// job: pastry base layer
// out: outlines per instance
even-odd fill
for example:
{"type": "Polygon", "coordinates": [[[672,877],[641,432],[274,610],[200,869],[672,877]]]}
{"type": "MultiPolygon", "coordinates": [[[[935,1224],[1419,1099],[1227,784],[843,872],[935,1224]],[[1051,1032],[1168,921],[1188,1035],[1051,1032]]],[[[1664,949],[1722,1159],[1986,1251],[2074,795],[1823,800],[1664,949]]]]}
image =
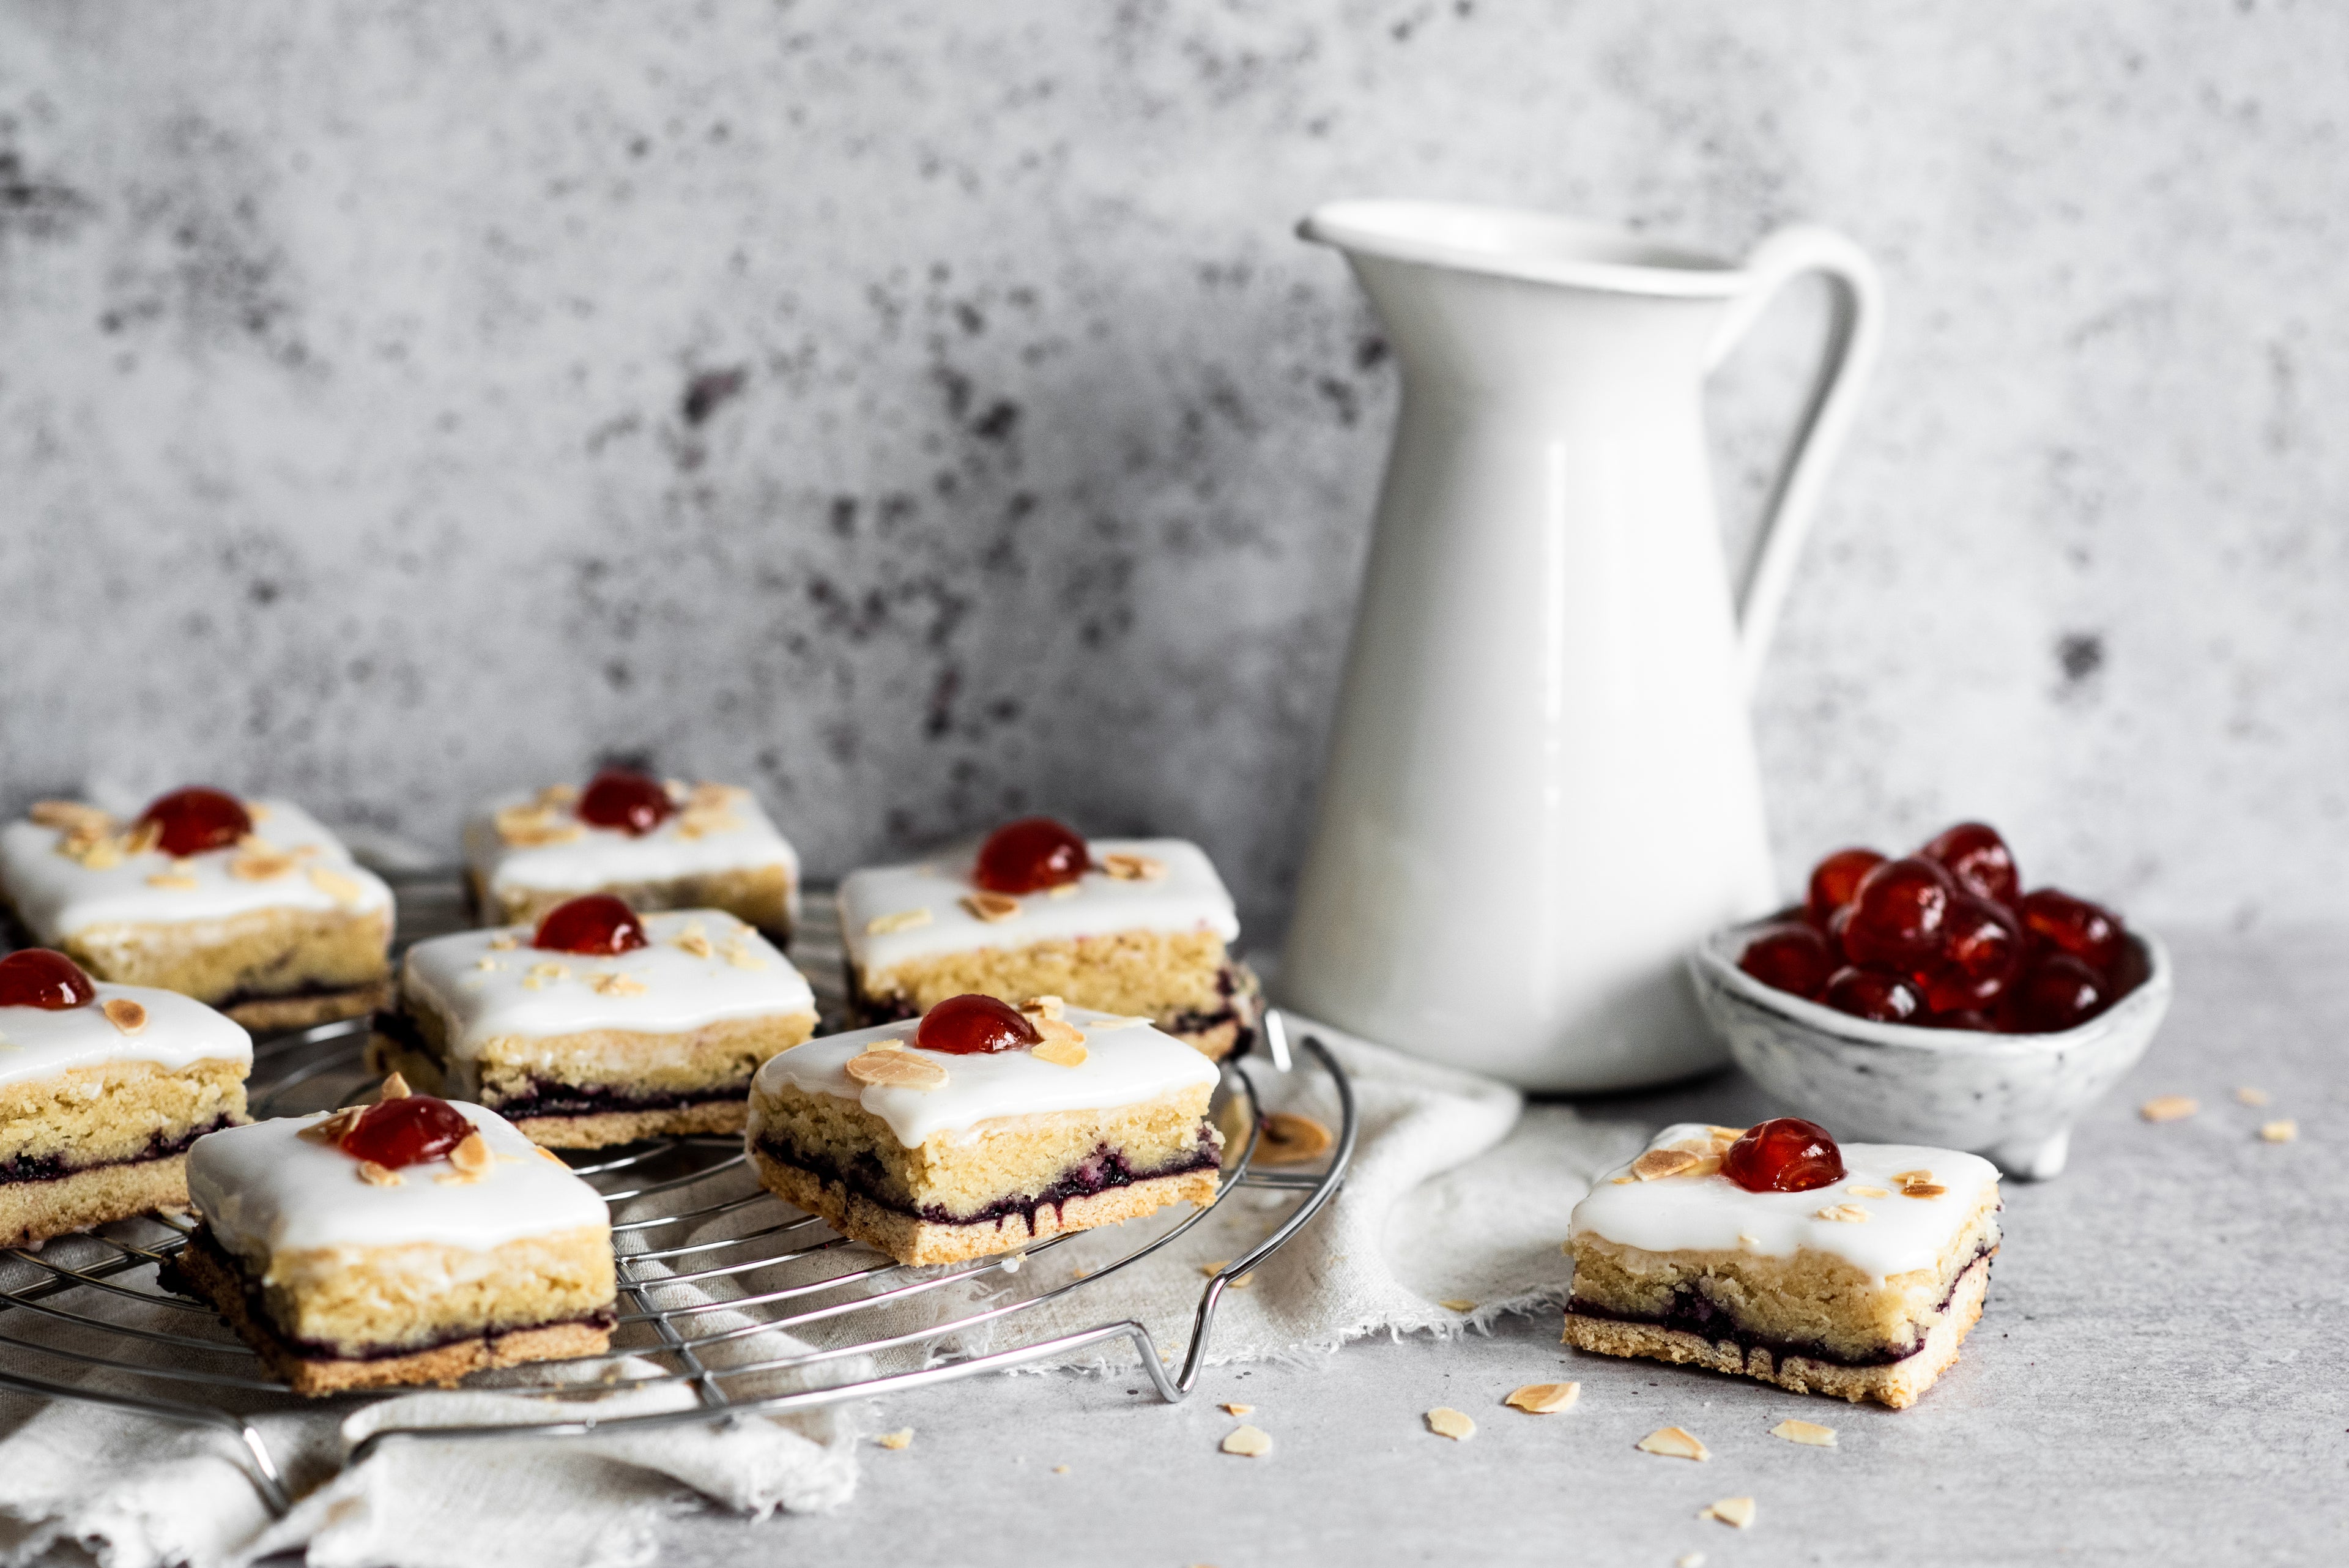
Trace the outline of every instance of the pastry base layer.
{"type": "Polygon", "coordinates": [[[1959,1355],[1961,1345],[1980,1316],[1987,1286],[1992,1254],[1983,1254],[1964,1269],[1918,1351],[1899,1361],[1872,1366],[1847,1366],[1726,1339],[1715,1341],[1693,1332],[1567,1311],[1562,1342],[1589,1352],[1625,1357],[1644,1357],[1754,1378],[1798,1393],[1814,1393],[1854,1402],[1872,1401],[1898,1410],[1911,1405],[1959,1355]]]}
{"type": "Polygon", "coordinates": [[[222,1011],[256,1034],[296,1030],[367,1015],[388,1004],[393,995],[392,982],[388,980],[340,991],[316,992],[268,998],[252,997],[228,1004],[222,1011]]]}
{"type": "Polygon", "coordinates": [[[763,1185],[788,1204],[819,1216],[843,1236],[874,1247],[904,1264],[946,1263],[997,1254],[1047,1237],[1146,1216],[1169,1204],[1185,1201],[1202,1205],[1214,1200],[1218,1173],[1213,1168],[1149,1179],[976,1224],[935,1222],[881,1205],[811,1170],[780,1162],[754,1145],[750,1152],[763,1185]]]}
{"type": "Polygon", "coordinates": [[[788,867],[774,865],[678,877],[657,881],[554,889],[512,887],[491,890],[477,869],[467,873],[474,906],[485,925],[534,925],[558,905],[585,894],[597,893],[617,897],[640,914],[697,909],[719,909],[761,929],[780,945],[785,945],[791,931],[794,883],[788,867]]]}
{"type": "MultiPolygon", "coordinates": [[[[332,997],[385,984],[388,979],[389,910],[359,913],[284,908],[260,909],[220,919],[171,922],[99,924],[64,935],[56,945],[98,980],[173,990],[225,1010],[250,1027],[301,1026],[274,1021],[257,1026],[236,1012],[240,1006],[277,1002],[324,1006],[332,997]]],[[[310,1023],[357,1014],[347,1011],[305,1017],[310,1023]]]]}
{"type": "Polygon", "coordinates": [[[471,1373],[526,1363],[600,1355],[609,1350],[611,1326],[603,1321],[566,1321],[501,1329],[416,1350],[361,1357],[316,1351],[290,1343],[262,1315],[243,1273],[213,1246],[201,1238],[182,1250],[177,1260],[178,1272],[208,1300],[273,1374],[285,1380],[294,1392],[309,1397],[385,1386],[427,1385],[452,1387],[471,1373]]]}
{"type": "Polygon", "coordinates": [[[184,1209],[188,1203],[184,1152],[160,1158],[93,1168],[52,1179],[0,1183],[0,1247],[22,1247],[163,1209],[184,1209]]]}

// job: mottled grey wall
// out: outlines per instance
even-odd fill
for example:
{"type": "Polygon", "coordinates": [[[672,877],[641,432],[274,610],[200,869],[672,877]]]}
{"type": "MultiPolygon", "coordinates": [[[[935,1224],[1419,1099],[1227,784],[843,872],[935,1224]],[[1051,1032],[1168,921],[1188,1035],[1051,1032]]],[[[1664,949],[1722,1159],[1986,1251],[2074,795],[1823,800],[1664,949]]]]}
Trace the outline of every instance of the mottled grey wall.
{"type": "MultiPolygon", "coordinates": [[[[0,4],[0,797],[101,779],[132,791],[194,776],[299,794],[330,815],[442,843],[472,796],[623,753],[760,785],[823,872],[1036,806],[1208,841],[1268,930],[1294,879],[1394,390],[1394,370],[1338,260],[1289,237],[1300,212],[1335,194],[1442,194],[1570,209],[1726,251],[1796,215],[1840,225],[1881,257],[1895,313],[1881,376],[1791,601],[1757,714],[1785,866],[1853,836],[1905,839],[1961,812],[2007,824],[2030,866],[2161,918],[2349,913],[2348,617],[2347,12],[2274,5],[1424,4],[175,5],[0,4]]],[[[1795,299],[1722,385],[1724,503],[1750,512],[1817,326],[1816,300],[1795,299]]]]}

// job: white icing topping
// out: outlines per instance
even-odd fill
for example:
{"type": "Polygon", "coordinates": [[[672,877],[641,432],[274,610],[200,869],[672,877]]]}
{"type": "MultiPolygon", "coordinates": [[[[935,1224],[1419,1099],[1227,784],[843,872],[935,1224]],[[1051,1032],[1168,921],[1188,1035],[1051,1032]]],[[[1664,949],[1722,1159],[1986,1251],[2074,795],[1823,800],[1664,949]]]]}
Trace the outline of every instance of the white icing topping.
{"type": "Polygon", "coordinates": [[[813,1040],[767,1061],[753,1083],[750,1137],[760,1132],[760,1096],[774,1096],[787,1084],[806,1092],[854,1099],[865,1111],[885,1122],[900,1144],[912,1148],[943,1134],[954,1140],[991,1118],[1131,1106],[1195,1086],[1213,1087],[1220,1076],[1215,1064],[1192,1046],[1142,1023],[1103,1028],[1113,1016],[1071,1007],[1064,1017],[1086,1034],[1087,1060],[1071,1068],[1040,1060],[1029,1050],[964,1055],[922,1051],[911,1044],[917,1024],[911,1020],[813,1040]],[[947,1083],[930,1090],[859,1083],[846,1075],[845,1064],[882,1040],[905,1040],[909,1054],[945,1067],[947,1083]]]}
{"type": "MultiPolygon", "coordinates": [[[[1749,1192],[1723,1174],[1618,1182],[1630,1164],[1601,1176],[1573,1210],[1569,1231],[1653,1252],[1741,1251],[1782,1259],[1806,1249],[1837,1255],[1879,1282],[1890,1275],[1932,1268],[2000,1178],[1991,1162],[1971,1154],[1918,1145],[1841,1144],[1846,1177],[1821,1188],[1801,1192],[1749,1192]],[[1903,1197],[1896,1174],[1926,1169],[1945,1192],[1930,1199],[1903,1197]],[[1821,1210],[1847,1205],[1868,1213],[1864,1222],[1820,1219],[1821,1210]],[[1856,1196],[1854,1187],[1884,1189],[1885,1197],[1856,1196]]],[[[1652,1149],[1706,1137],[1705,1127],[1682,1123],[1663,1129],[1647,1146],[1652,1149]]]]}
{"type": "Polygon", "coordinates": [[[200,1137],[189,1152],[188,1177],[191,1197],[224,1246],[247,1259],[279,1251],[385,1247],[424,1242],[483,1251],[522,1238],[609,1224],[603,1198],[583,1179],[544,1157],[503,1117],[475,1104],[450,1102],[476,1126],[498,1159],[486,1179],[469,1182],[439,1182],[455,1169],[445,1158],[402,1168],[399,1186],[378,1187],[360,1179],[358,1161],[335,1146],[302,1138],[297,1134],[326,1114],[260,1122],[200,1137]]]}
{"type": "Polygon", "coordinates": [[[410,1007],[429,1006],[440,1017],[467,1093],[474,1092],[470,1068],[484,1042],[502,1037],[543,1038],[605,1029],[653,1034],[682,1034],[722,1020],[814,1012],[811,985],[782,954],[752,928],[729,913],[705,909],[641,916],[650,946],[610,958],[548,951],[531,947],[529,926],[460,932],[416,943],[406,955],[401,989],[410,1007]]]}
{"type": "Polygon", "coordinates": [[[43,1079],[73,1069],[119,1062],[151,1063],[171,1071],[181,1071],[202,1060],[232,1061],[250,1067],[254,1052],[248,1031],[214,1009],[181,993],[153,988],[96,982],[97,1000],[88,1005],[55,1011],[18,1006],[0,1007],[0,1086],[43,1079]],[[146,1011],[146,1023],[134,1033],[127,1034],[104,1014],[104,1004],[112,999],[135,1002],[146,1011]]]}
{"type": "Polygon", "coordinates": [[[494,824],[498,811],[529,805],[539,797],[522,791],[492,800],[464,826],[466,863],[496,893],[509,888],[581,893],[686,876],[783,866],[797,894],[799,857],[748,791],[735,790],[721,813],[674,812],[651,832],[638,836],[578,820],[574,802],[554,807],[550,819],[564,827],[577,826],[580,836],[564,843],[521,845],[505,844],[494,824]]]}
{"type": "Polygon", "coordinates": [[[1076,939],[1138,929],[1164,933],[1209,929],[1229,943],[1239,929],[1233,901],[1205,852],[1193,843],[1173,839],[1103,839],[1089,841],[1090,854],[1097,867],[1111,854],[1143,857],[1164,865],[1164,877],[1122,881],[1099,869],[1086,872],[1071,892],[1042,892],[1019,897],[1019,914],[997,922],[983,921],[961,901],[978,890],[969,876],[976,850],[918,864],[856,870],[842,882],[838,893],[843,937],[850,961],[860,975],[884,974],[905,961],[982,948],[1014,949],[1049,939],[1076,939]]]}
{"type": "Polygon", "coordinates": [[[247,879],[231,871],[243,851],[231,846],[178,859],[157,850],[124,857],[115,865],[95,869],[57,852],[63,833],[23,819],[0,827],[0,881],[36,943],[49,945],[93,926],[116,923],[171,923],[219,919],[270,909],[390,910],[392,893],[380,878],[357,864],[338,840],[315,818],[290,803],[270,799],[258,804],[254,836],[293,858],[291,868],[263,879],[247,879]]]}

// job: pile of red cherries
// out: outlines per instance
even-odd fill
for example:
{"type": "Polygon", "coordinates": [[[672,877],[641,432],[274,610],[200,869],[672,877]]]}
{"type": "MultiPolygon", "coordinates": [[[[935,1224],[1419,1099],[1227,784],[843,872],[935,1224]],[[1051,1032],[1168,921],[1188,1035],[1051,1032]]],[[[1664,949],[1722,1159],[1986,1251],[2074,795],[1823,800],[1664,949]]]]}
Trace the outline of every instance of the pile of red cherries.
{"type": "Polygon", "coordinates": [[[1909,857],[1893,860],[1865,847],[1842,849],[1821,859],[1812,873],[1805,906],[1787,911],[1748,940],[1738,967],[1766,984],[1863,1019],[1937,1028],[2020,1033],[2060,1033],[2093,1018],[2142,980],[2142,961],[2116,914],[2052,887],[2023,892],[2013,854],[1994,828],[1966,822],[1948,829],[1909,857]]]}

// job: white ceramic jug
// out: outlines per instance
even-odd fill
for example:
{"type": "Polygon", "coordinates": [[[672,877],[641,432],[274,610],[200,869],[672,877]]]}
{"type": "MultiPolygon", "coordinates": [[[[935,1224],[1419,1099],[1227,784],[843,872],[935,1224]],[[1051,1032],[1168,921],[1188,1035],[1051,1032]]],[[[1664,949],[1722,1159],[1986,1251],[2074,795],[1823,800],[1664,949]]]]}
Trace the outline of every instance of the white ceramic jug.
{"type": "Polygon", "coordinates": [[[1741,265],[1671,250],[1597,224],[1505,209],[1385,201],[1334,202],[1309,214],[1299,233],[1343,250],[1383,322],[1402,368],[1402,399],[1309,854],[1280,971],[1280,994],[1298,1009],[1394,1046],[1539,1090],[1609,1090],[1679,1079],[1727,1061],[1689,993],[1684,956],[1713,927],[1767,910],[1775,888],[1746,701],[1814,505],[1871,365],[1880,328],[1880,286],[1867,256],[1844,237],[1809,225],[1779,230],[1741,265]],[[1734,608],[1715,517],[1702,407],[1702,383],[1788,279],[1816,270],[1837,284],[1834,342],[1769,509],[1746,586],[1734,608]]]}

